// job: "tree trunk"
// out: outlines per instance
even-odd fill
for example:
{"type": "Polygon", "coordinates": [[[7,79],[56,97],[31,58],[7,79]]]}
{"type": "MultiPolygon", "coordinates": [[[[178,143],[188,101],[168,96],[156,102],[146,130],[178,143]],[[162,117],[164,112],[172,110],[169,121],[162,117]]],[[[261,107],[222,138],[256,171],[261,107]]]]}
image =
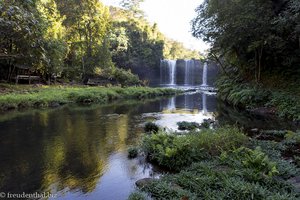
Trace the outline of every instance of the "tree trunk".
{"type": "Polygon", "coordinates": [[[262,63],[263,49],[263,45],[262,45],[259,53],[259,57],[258,68],[258,82],[260,82],[261,78],[261,73],[262,63]]]}
{"type": "Polygon", "coordinates": [[[257,56],[258,58],[257,53],[257,49],[255,49],[255,80],[257,84],[258,80],[257,73],[258,64],[258,60],[257,56]]]}

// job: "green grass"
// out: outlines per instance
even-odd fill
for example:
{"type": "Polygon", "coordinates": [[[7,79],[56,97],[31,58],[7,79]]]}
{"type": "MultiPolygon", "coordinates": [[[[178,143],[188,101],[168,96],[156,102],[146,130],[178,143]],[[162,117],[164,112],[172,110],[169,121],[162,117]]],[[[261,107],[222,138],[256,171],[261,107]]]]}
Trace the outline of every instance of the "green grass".
{"type": "Polygon", "coordinates": [[[50,107],[54,105],[59,105],[69,103],[105,103],[117,99],[140,99],[151,98],[160,96],[173,95],[178,91],[171,89],[156,88],[140,87],[130,87],[126,88],[116,87],[85,87],[81,86],[75,87],[65,87],[59,86],[49,87],[45,86],[36,88],[29,87],[11,86],[7,86],[6,92],[0,96],[0,110],[6,110],[23,108],[34,107],[50,107]]]}

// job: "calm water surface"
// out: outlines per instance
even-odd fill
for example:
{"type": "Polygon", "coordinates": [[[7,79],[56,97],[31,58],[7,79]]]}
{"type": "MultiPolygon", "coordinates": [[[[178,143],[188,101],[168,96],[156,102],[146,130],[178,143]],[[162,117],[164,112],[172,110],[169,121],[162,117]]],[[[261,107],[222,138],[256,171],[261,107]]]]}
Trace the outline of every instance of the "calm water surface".
{"type": "MultiPolygon", "coordinates": [[[[232,124],[243,123],[247,125],[257,119],[231,110],[222,104],[218,103],[214,95],[202,93],[191,93],[186,95],[142,102],[124,102],[101,106],[97,105],[84,107],[68,106],[52,110],[29,111],[1,114],[0,119],[0,192],[21,193],[50,192],[56,195],[57,199],[85,199],[118,200],[127,199],[128,195],[135,189],[134,184],[136,180],[147,177],[158,177],[161,172],[141,158],[131,160],[127,158],[127,146],[137,144],[143,134],[143,123],[154,115],[158,123],[163,126],[173,126],[175,119],[189,119],[200,122],[206,118],[212,118],[232,124]]],[[[260,118],[255,126],[268,124],[260,118]]]]}

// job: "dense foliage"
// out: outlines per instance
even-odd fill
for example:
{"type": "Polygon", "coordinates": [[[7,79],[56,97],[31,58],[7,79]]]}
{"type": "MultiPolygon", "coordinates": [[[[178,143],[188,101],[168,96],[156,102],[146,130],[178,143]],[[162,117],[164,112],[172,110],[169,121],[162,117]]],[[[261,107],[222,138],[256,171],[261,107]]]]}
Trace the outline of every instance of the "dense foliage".
{"type": "Polygon", "coordinates": [[[126,85],[136,85],[140,84],[130,71],[117,69],[122,68],[129,69],[159,66],[160,59],[167,58],[198,58],[199,54],[195,51],[185,49],[182,44],[165,38],[159,31],[156,24],[152,25],[146,20],[139,6],[142,1],[132,0],[124,0],[121,4],[124,8],[109,8],[100,1],[92,0],[81,1],[77,0],[27,0],[23,1],[11,0],[0,0],[0,79],[10,81],[18,74],[30,73],[42,76],[44,80],[49,80],[53,77],[62,77],[66,80],[87,82],[89,78],[99,77],[110,80],[114,79],[119,83],[126,85]]]}
{"type": "Polygon", "coordinates": [[[193,133],[183,136],[178,136],[162,132],[155,134],[145,136],[143,141],[142,146],[143,151],[147,154],[149,159],[156,162],[160,165],[168,168],[174,170],[179,170],[188,165],[192,162],[197,161],[214,156],[220,155],[222,151],[226,151],[234,149],[247,142],[247,137],[238,130],[234,128],[222,128],[216,131],[208,130],[208,129],[199,133],[193,133]]]}
{"type": "MultiPolygon", "coordinates": [[[[173,170],[178,170],[178,173],[172,173],[164,175],[158,179],[153,179],[138,187],[140,190],[146,192],[154,199],[299,199],[299,192],[296,184],[294,185],[291,180],[299,175],[299,168],[296,164],[282,158],[282,156],[291,151],[299,142],[299,133],[295,133],[290,131],[263,131],[259,135],[268,135],[279,136],[282,138],[280,142],[258,140],[254,138],[248,138],[236,128],[226,127],[215,130],[205,130],[198,133],[192,132],[186,135],[177,135],[161,133],[149,136],[145,136],[142,147],[143,151],[149,156],[152,161],[156,161],[160,165],[165,166],[173,170]]],[[[148,199],[143,193],[137,192],[131,195],[129,199],[148,199]]],[[[294,153],[290,155],[299,155],[294,153]]]]}
{"type": "Polygon", "coordinates": [[[206,41],[212,43],[211,57],[218,61],[226,74],[232,77],[240,75],[241,79],[259,82],[265,81],[276,74],[283,79],[298,80],[300,72],[300,27],[300,4],[298,0],[268,0],[264,1],[256,0],[242,0],[238,1],[230,0],[206,0],[197,9],[198,15],[193,21],[193,34],[197,37],[202,38],[206,41]]]}

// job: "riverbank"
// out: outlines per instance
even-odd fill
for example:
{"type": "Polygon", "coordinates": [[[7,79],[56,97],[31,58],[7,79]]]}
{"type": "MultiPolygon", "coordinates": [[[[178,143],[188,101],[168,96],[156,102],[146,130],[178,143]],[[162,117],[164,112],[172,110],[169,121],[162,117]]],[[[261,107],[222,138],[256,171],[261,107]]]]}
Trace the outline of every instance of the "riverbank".
{"type": "Polygon", "coordinates": [[[299,156],[296,152],[292,153],[296,146],[300,146],[300,133],[288,131],[271,131],[261,132],[259,136],[272,136],[267,140],[260,140],[265,137],[258,138],[247,136],[237,128],[227,127],[214,130],[203,130],[200,132],[191,132],[186,135],[178,136],[162,132],[155,134],[145,136],[140,150],[152,161],[177,173],[167,174],[158,179],[144,179],[137,181],[137,185],[140,191],[132,194],[129,199],[147,199],[146,196],[149,195],[155,199],[246,199],[299,199],[300,195],[300,183],[299,179],[300,173],[299,156]],[[292,163],[290,156],[296,158],[292,163]]]}
{"type": "Polygon", "coordinates": [[[143,99],[177,94],[179,90],[160,88],[138,87],[129,87],[125,88],[117,87],[99,87],[77,86],[22,86],[18,85],[18,86],[2,84],[0,87],[1,94],[0,99],[0,110],[4,111],[8,110],[28,108],[32,107],[36,108],[49,107],[57,107],[69,103],[82,103],[86,104],[95,103],[106,103],[113,100],[122,99],[143,99]]]}
{"type": "Polygon", "coordinates": [[[222,100],[227,102],[232,105],[240,107],[248,110],[254,114],[263,115],[277,115],[280,117],[288,119],[295,121],[300,121],[300,89],[299,85],[292,83],[286,83],[279,86],[278,83],[276,86],[271,84],[256,84],[249,82],[242,82],[239,80],[231,79],[225,76],[223,76],[217,80],[218,97],[222,100]]]}

